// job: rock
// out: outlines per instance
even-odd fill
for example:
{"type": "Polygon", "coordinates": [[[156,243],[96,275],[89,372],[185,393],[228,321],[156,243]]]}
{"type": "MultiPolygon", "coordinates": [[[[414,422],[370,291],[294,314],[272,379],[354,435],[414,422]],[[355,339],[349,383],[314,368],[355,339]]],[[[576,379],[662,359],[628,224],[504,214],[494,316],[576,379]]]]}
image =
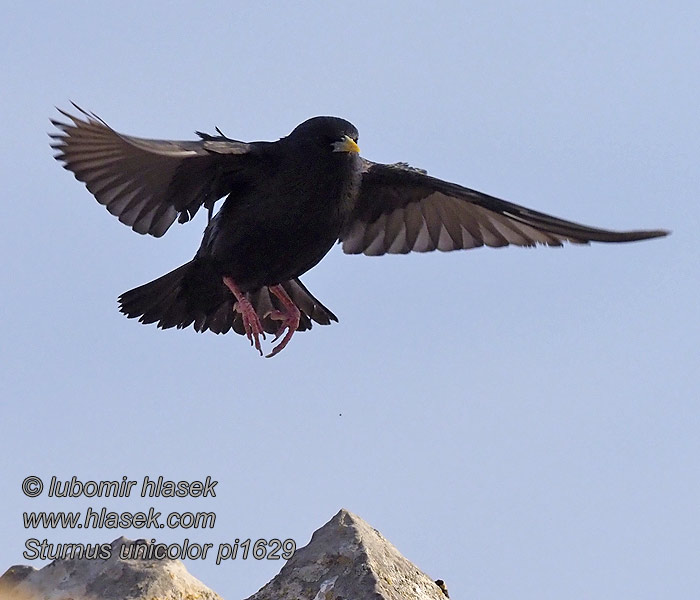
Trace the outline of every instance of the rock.
{"type": "MultiPolygon", "coordinates": [[[[299,549],[274,578],[248,600],[447,600],[447,588],[442,580],[434,581],[400,554],[398,550],[376,530],[357,516],[343,509],[314,533],[308,545],[299,549]]],[[[218,595],[188,573],[180,560],[120,559],[119,548],[141,544],[150,547],[150,543],[143,540],[133,542],[122,537],[105,546],[110,552],[110,558],[77,558],[56,560],[39,570],[25,566],[11,567],[0,579],[0,600],[222,600],[218,595]]]]}
{"type": "MultiPolygon", "coordinates": [[[[135,542],[122,537],[111,542],[111,557],[105,560],[100,558],[92,559],[81,558],[56,560],[39,570],[32,567],[18,566],[11,567],[0,579],[0,599],[5,600],[222,600],[220,596],[208,588],[201,582],[188,573],[183,563],[179,560],[137,559],[121,559],[118,554],[121,546],[132,546],[135,542]]],[[[146,540],[139,540],[140,544],[151,545],[146,540]]]]}
{"type": "Polygon", "coordinates": [[[308,545],[298,550],[274,579],[247,600],[353,600],[357,599],[396,600],[446,600],[443,591],[433,580],[400,554],[398,550],[375,529],[362,519],[343,509],[326,524],[314,533],[308,545]]]}

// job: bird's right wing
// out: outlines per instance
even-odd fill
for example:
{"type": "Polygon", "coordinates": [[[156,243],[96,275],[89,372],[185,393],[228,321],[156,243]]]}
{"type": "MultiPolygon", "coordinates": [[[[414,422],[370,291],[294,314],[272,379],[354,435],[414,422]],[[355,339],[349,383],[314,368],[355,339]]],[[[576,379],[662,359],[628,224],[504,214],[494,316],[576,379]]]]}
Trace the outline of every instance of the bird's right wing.
{"type": "Polygon", "coordinates": [[[217,200],[228,193],[243,171],[253,145],[219,136],[200,135],[200,141],[172,141],[144,139],[120,134],[95,115],[73,106],[84,115],[81,119],[59,109],[72,123],[65,123],[55,120],[50,121],[61,131],[51,135],[57,159],[80,180],[106,209],[138,233],[161,237],[178,217],[181,223],[190,220],[202,205],[211,209],[217,200]]]}

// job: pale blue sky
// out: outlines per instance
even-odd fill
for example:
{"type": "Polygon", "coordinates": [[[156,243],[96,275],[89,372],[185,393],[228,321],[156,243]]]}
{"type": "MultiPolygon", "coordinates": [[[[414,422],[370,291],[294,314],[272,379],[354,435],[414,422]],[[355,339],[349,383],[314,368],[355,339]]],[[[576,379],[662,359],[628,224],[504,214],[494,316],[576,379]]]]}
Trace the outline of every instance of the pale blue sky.
{"type": "MultiPolygon", "coordinates": [[[[424,571],[446,581],[453,598],[491,599],[698,598],[700,542],[699,263],[700,9],[696,3],[593,2],[579,8],[562,2],[400,3],[40,3],[17,3],[1,22],[3,146],[0,164],[6,208],[2,219],[3,341],[0,351],[3,415],[0,425],[3,484],[0,494],[0,570],[20,562],[25,538],[37,536],[55,542],[108,541],[118,536],[153,537],[153,530],[26,532],[20,519],[23,510],[78,510],[105,505],[114,510],[217,511],[215,530],[156,532],[162,541],[226,542],[236,538],[295,538],[299,545],[343,506],[367,519],[424,571]],[[51,157],[48,119],[71,100],[95,112],[120,131],[146,137],[185,139],[218,126],[234,139],[278,139],[307,117],[332,113],[356,124],[364,157],[380,162],[408,161],[430,173],[555,215],[607,228],[671,228],[667,239],[619,246],[507,249],[374,258],[346,256],[337,247],[303,281],[341,320],[299,335],[275,360],[261,360],[241,337],[158,330],[127,320],[117,311],[116,296],[171,269],[193,256],[205,224],[205,214],[157,239],[138,236],[116,220],[51,157]],[[28,474],[99,480],[163,475],[176,480],[215,477],[218,497],[164,502],[26,499],[19,485],[28,474]]],[[[228,600],[246,598],[278,572],[281,563],[246,560],[216,566],[212,560],[187,563],[189,570],[228,600]]]]}

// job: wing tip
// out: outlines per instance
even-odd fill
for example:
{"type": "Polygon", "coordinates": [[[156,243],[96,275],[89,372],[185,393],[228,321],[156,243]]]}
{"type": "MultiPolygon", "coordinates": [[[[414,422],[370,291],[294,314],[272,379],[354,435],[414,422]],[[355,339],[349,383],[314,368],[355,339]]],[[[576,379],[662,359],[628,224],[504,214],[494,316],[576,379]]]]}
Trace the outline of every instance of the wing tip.
{"type": "Polygon", "coordinates": [[[661,229],[656,230],[643,230],[626,232],[622,235],[624,239],[618,240],[611,240],[614,241],[640,241],[657,238],[665,237],[671,234],[672,230],[661,229]]]}
{"type": "Polygon", "coordinates": [[[111,129],[106,122],[94,113],[84,109],[73,101],[69,100],[70,104],[85,118],[85,120],[78,116],[73,115],[66,110],[56,106],[54,107],[59,113],[73,122],[73,125],[61,122],[54,119],[50,119],[50,122],[56,127],[66,132],[71,128],[78,128],[87,125],[97,123],[109,129],[111,129]]]}

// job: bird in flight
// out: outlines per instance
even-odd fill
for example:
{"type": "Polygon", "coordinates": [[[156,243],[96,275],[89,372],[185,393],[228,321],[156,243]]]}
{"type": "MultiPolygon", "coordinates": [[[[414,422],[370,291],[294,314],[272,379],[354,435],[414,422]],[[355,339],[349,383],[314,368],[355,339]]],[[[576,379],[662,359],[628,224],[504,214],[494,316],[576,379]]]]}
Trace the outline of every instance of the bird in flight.
{"type": "Polygon", "coordinates": [[[248,338],[262,356],[261,340],[268,332],[280,340],[267,356],[274,356],[286,346],[295,332],[310,329],[313,321],[324,326],[338,318],[309,292],[298,278],[317,264],[339,240],[345,253],[372,255],[467,249],[483,246],[559,246],[565,243],[626,242],[666,236],[665,230],[611,231],[570,222],[435,178],[404,163],[380,164],[359,157],[358,130],[345,119],[325,116],[310,118],[278,141],[241,142],[224,136],[197,132],[199,141],[152,140],[120,134],[95,115],[76,106],[78,117],[59,109],[68,122],[51,119],[58,132],[51,134],[55,156],[113,215],[136,232],[161,237],[177,219],[180,224],[191,220],[202,206],[210,212],[200,247],[191,261],[152,281],[120,295],[120,310],[128,317],[164,328],[193,326],[199,332],[225,333],[232,329],[248,338]],[[221,209],[214,215],[215,203],[224,197],[221,209]]]}

